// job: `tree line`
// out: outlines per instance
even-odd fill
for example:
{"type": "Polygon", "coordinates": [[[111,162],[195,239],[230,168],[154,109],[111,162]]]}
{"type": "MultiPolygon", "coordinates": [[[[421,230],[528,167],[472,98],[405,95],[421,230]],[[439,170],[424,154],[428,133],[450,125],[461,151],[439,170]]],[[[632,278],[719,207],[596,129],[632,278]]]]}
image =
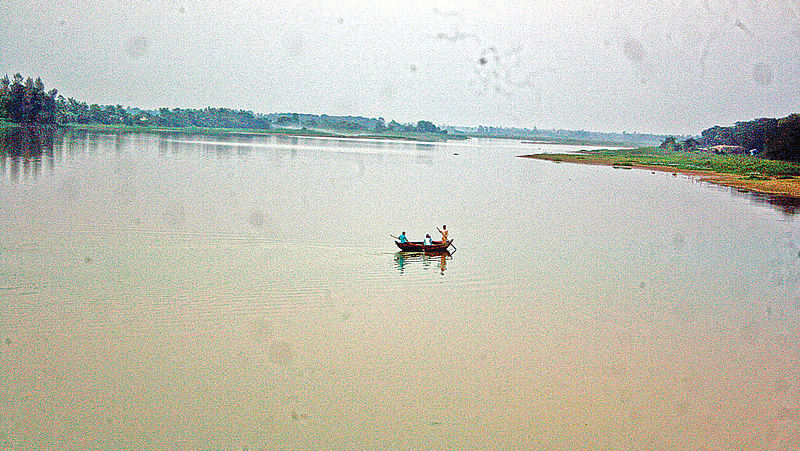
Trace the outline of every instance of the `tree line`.
{"type": "Polygon", "coordinates": [[[33,125],[78,124],[134,125],[143,126],[263,129],[271,127],[269,119],[249,111],[210,107],[202,109],[161,108],[157,111],[146,111],[135,108],[125,108],[120,105],[104,105],[92,104],[59,95],[57,89],[47,91],[41,78],[24,77],[19,73],[10,78],[6,74],[0,81],[0,118],[10,122],[33,125]]]}
{"type": "Polygon", "coordinates": [[[160,108],[156,111],[146,111],[135,108],[125,108],[120,105],[105,105],[89,104],[71,98],[66,99],[59,95],[56,100],[57,110],[57,122],[63,124],[92,124],[171,127],[178,128],[194,127],[215,128],[266,129],[271,126],[270,120],[249,111],[207,107],[203,109],[160,108]]]}
{"type": "Polygon", "coordinates": [[[274,125],[278,127],[302,127],[374,132],[401,131],[447,134],[447,131],[438,127],[430,121],[419,121],[416,125],[399,123],[392,121],[387,125],[383,118],[375,119],[351,116],[314,115],[293,113],[289,114],[256,114],[250,111],[208,107],[203,109],[161,108],[157,110],[142,110],[138,108],[127,108],[120,105],[103,105],[93,104],[60,95],[56,89],[46,90],[42,80],[15,74],[11,79],[7,75],[0,79],[0,119],[16,123],[53,125],[58,124],[93,124],[185,128],[189,127],[251,129],[269,129],[274,125]]]}
{"type": "Polygon", "coordinates": [[[319,128],[329,130],[356,131],[381,133],[390,132],[401,132],[432,133],[446,135],[448,131],[435,125],[429,121],[421,120],[414,124],[402,124],[393,120],[387,124],[384,118],[369,118],[358,116],[330,116],[325,114],[319,115],[303,113],[273,113],[266,116],[277,126],[282,127],[307,128],[319,128]]]}
{"type": "Polygon", "coordinates": [[[783,118],[761,118],[749,121],[736,122],[734,126],[726,127],[716,126],[702,131],[700,138],[689,138],[683,141],[679,141],[673,137],[667,137],[660,147],[675,150],[692,151],[706,149],[716,146],[734,146],[757,155],[770,159],[794,161],[800,161],[800,114],[795,113],[783,118]]]}
{"type": "Polygon", "coordinates": [[[10,79],[6,74],[0,81],[0,117],[4,118],[13,122],[31,124],[35,123],[44,124],[53,124],[57,121],[58,108],[56,104],[57,89],[46,91],[44,84],[40,78],[34,80],[30,77],[24,78],[21,74],[16,74],[10,79]]]}
{"type": "Polygon", "coordinates": [[[476,137],[489,137],[528,140],[573,140],[612,143],[629,143],[635,145],[649,145],[661,143],[666,136],[661,135],[633,132],[601,132],[582,130],[556,129],[523,128],[517,127],[487,126],[480,125],[476,127],[460,127],[456,130],[476,137]]]}

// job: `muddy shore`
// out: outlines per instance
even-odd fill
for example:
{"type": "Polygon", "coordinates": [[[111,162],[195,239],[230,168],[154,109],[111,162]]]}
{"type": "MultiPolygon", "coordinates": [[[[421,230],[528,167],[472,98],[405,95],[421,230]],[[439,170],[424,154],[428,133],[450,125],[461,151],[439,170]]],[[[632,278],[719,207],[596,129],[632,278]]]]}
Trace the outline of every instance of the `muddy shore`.
{"type": "Polygon", "coordinates": [[[745,175],[712,171],[695,170],[667,165],[632,163],[621,157],[613,157],[594,155],[588,152],[576,154],[544,154],[524,155],[520,157],[550,161],[593,165],[610,166],[623,169],[640,169],[686,175],[701,181],[758,193],[770,195],[785,196],[800,199],[800,177],[774,176],[761,176],[745,175]]]}

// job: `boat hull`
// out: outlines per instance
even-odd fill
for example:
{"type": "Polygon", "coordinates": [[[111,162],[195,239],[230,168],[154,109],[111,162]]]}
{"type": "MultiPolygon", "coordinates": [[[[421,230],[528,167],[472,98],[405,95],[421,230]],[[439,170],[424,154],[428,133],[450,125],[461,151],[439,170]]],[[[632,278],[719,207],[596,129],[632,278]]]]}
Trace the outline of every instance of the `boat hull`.
{"type": "Polygon", "coordinates": [[[433,241],[433,244],[429,245],[426,245],[421,242],[410,242],[402,243],[396,240],[395,243],[402,251],[425,252],[431,253],[432,252],[442,252],[446,251],[451,244],[453,240],[449,240],[445,242],[437,241],[433,241]]]}

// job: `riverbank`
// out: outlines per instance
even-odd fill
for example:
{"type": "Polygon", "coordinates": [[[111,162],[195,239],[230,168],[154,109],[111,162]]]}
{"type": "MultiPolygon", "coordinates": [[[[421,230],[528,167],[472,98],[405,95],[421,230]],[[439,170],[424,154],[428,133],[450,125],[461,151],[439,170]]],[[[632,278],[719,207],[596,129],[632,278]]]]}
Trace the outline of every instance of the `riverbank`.
{"type": "Polygon", "coordinates": [[[579,151],[571,154],[543,154],[525,155],[521,157],[538,159],[547,161],[610,166],[623,169],[641,169],[684,174],[707,182],[765,194],[787,196],[800,199],[800,165],[790,162],[770,160],[743,155],[718,155],[705,152],[678,152],[668,151],[655,147],[644,147],[632,149],[579,151]]]}
{"type": "MultiPolygon", "coordinates": [[[[328,130],[283,128],[269,129],[208,128],[204,127],[170,127],[93,124],[67,123],[69,124],[48,125],[36,124],[31,127],[61,128],[67,130],[76,130],[93,131],[107,133],[127,133],[131,132],[140,133],[177,133],[201,135],[214,135],[229,136],[233,135],[246,136],[283,136],[362,139],[383,140],[398,140],[420,142],[442,142],[450,140],[463,140],[469,137],[462,135],[445,135],[434,133],[402,132],[366,133],[347,133],[328,130]]],[[[11,130],[23,127],[25,125],[0,119],[0,130],[11,130]]]]}
{"type": "Polygon", "coordinates": [[[432,133],[402,132],[368,133],[361,134],[357,133],[348,133],[328,130],[283,128],[269,129],[247,129],[192,127],[166,127],[93,124],[65,124],[60,126],[67,129],[117,133],[132,132],[160,132],[211,135],[275,136],[321,137],[328,138],[348,138],[386,140],[399,140],[425,142],[439,142],[454,139],[467,139],[467,136],[447,135],[432,133]]]}
{"type": "Polygon", "coordinates": [[[552,144],[565,145],[605,147],[614,148],[629,148],[642,146],[648,144],[643,142],[633,143],[629,141],[618,140],[600,139],[596,140],[583,138],[569,138],[565,137],[543,138],[535,138],[535,139],[517,136],[513,136],[469,134],[468,136],[472,138],[493,138],[519,140],[521,144],[534,145],[548,145],[552,144]]]}

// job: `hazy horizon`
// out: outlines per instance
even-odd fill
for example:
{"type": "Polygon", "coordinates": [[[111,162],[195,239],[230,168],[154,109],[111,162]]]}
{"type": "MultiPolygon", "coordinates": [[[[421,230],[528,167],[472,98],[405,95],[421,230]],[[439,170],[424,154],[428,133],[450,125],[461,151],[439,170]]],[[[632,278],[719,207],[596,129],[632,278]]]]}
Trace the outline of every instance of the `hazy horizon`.
{"type": "Polygon", "coordinates": [[[0,71],[41,77],[49,88],[57,87],[62,95],[90,102],[145,108],[181,108],[226,107],[264,113],[289,112],[377,117],[404,122],[428,120],[441,125],[527,127],[667,134],[697,134],[704,128],[762,117],[782,117],[799,110],[796,95],[800,85],[800,4],[793,1],[659,1],[629,0],[542,2],[508,2],[487,6],[479,2],[414,2],[401,5],[360,2],[284,2],[201,0],[156,0],[134,3],[117,0],[79,1],[75,0],[31,1],[9,0],[0,5],[5,24],[0,24],[0,71]]]}

